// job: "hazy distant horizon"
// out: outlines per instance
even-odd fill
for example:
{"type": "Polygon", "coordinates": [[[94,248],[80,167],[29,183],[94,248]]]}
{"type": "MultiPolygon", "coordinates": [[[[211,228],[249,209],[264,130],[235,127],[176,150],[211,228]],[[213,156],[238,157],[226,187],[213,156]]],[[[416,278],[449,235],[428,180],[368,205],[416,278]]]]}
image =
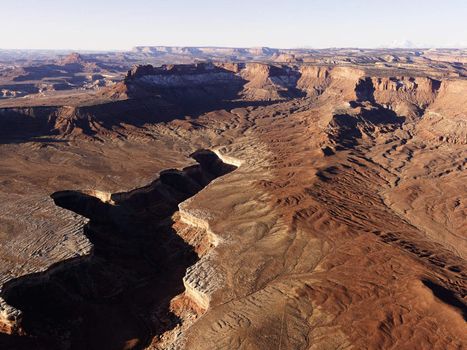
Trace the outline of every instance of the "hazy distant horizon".
{"type": "Polygon", "coordinates": [[[281,47],[259,46],[229,46],[207,45],[200,46],[192,45],[165,45],[156,44],[152,45],[136,45],[126,49],[94,49],[60,48],[6,48],[0,47],[0,51],[26,51],[49,52],[61,52],[68,53],[72,52],[85,53],[117,52],[128,52],[139,47],[155,47],[200,48],[214,48],[237,49],[244,49],[265,48],[283,50],[353,50],[351,49],[360,50],[382,50],[386,49],[391,50],[448,50],[446,49],[458,50],[467,49],[467,46],[459,46],[455,47],[451,46],[441,47],[416,46],[410,47],[389,46],[371,47],[309,47],[305,46],[301,47],[281,47]]]}
{"type": "Polygon", "coordinates": [[[374,0],[291,0],[287,2],[272,0],[247,1],[203,0],[192,2],[185,0],[164,1],[134,0],[130,3],[124,0],[82,0],[78,2],[70,0],[24,0],[20,2],[7,2],[2,5],[2,22],[3,34],[0,40],[0,48],[17,50],[26,49],[76,51],[127,51],[136,46],[228,47],[256,47],[321,49],[326,48],[448,48],[467,48],[467,26],[463,23],[467,17],[467,2],[462,0],[446,0],[441,3],[433,0],[394,1],[374,0]]]}

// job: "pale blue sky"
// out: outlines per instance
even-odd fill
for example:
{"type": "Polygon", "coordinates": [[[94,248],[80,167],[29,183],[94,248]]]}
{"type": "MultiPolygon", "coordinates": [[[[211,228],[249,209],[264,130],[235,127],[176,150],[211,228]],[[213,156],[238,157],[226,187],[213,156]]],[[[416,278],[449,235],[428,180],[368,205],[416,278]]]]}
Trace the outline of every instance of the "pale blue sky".
{"type": "Polygon", "coordinates": [[[128,0],[0,0],[0,48],[6,48],[124,50],[139,45],[221,46],[240,47],[262,46],[279,47],[377,47],[410,41],[418,45],[445,47],[450,46],[467,46],[467,0],[281,0],[239,0],[235,1],[215,0],[128,0]]]}

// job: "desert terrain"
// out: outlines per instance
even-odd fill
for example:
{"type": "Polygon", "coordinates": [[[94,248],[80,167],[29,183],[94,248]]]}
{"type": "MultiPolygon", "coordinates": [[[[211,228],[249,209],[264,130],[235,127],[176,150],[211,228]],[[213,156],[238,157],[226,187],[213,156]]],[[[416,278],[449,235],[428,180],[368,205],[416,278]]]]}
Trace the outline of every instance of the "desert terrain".
{"type": "Polygon", "coordinates": [[[127,52],[92,53],[0,51],[0,316],[0,348],[5,349],[355,349],[462,349],[467,347],[467,51],[459,49],[426,50],[392,49],[300,49],[184,47],[137,47],[127,52]]]}

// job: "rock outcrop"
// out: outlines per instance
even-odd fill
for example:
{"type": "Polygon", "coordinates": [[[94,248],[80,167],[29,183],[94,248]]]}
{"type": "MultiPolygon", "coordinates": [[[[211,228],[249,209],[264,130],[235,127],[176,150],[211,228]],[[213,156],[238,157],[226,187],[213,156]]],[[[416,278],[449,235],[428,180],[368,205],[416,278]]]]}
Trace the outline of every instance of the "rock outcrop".
{"type": "Polygon", "coordinates": [[[12,335],[13,334],[17,334],[21,332],[22,312],[9,305],[0,297],[0,333],[4,333],[12,335]]]}
{"type": "MultiPolygon", "coordinates": [[[[100,90],[85,102],[29,106],[26,99],[0,113],[0,199],[1,294],[0,307],[0,347],[48,350],[107,349],[194,350],[244,348],[264,349],[357,348],[460,349],[466,342],[466,275],[465,204],[466,87],[460,64],[442,64],[446,68],[412,69],[417,62],[428,62],[422,51],[336,50],[298,62],[307,51],[272,53],[271,60],[158,66],[144,64],[136,67],[117,85],[100,90]],[[294,63],[271,62],[285,54],[294,56],[294,63]],[[92,188],[84,191],[61,191],[65,188],[92,188]],[[184,157],[198,149],[193,155],[198,164],[184,157]]],[[[158,57],[229,54],[253,55],[247,50],[204,48],[146,49],[136,53],[150,59],[158,57]]],[[[270,54],[265,48],[253,54],[270,54]]]]}
{"type": "Polygon", "coordinates": [[[423,115],[425,110],[437,111],[442,104],[444,109],[449,103],[435,103],[439,93],[441,101],[449,99],[449,94],[459,94],[456,90],[462,89],[462,80],[440,80],[426,76],[385,75],[355,67],[260,63],[201,63],[186,65],[165,65],[158,67],[147,65],[139,65],[130,70],[123,81],[113,86],[104,88],[99,95],[104,99],[101,103],[90,105],[14,108],[6,108],[0,109],[2,132],[11,137],[19,133],[59,135],[91,136],[96,135],[112,135],[122,125],[142,126],[146,123],[165,121],[189,115],[196,115],[228,105],[233,107],[247,103],[258,103],[262,104],[305,97],[312,98],[322,95],[330,100],[337,99],[345,103],[352,101],[358,103],[367,102],[378,105],[408,119],[418,118],[423,115]]]}
{"type": "MultiPolygon", "coordinates": [[[[5,284],[0,298],[0,326],[2,331],[11,334],[20,332],[52,344],[54,348],[66,348],[70,343],[73,348],[125,347],[125,342],[141,347],[149,344],[153,337],[171,329],[177,318],[169,312],[169,301],[183,291],[183,276],[198,259],[192,247],[173,231],[171,216],[178,211],[178,205],[201,190],[213,180],[233,171],[236,167],[221,161],[213,151],[199,150],[191,155],[199,163],[179,170],[173,169],[160,172],[159,178],[147,186],[127,192],[117,193],[62,191],[51,194],[56,205],[90,219],[83,231],[93,245],[91,254],[52,266],[45,272],[22,277],[5,284]],[[105,319],[107,326],[94,327],[97,321],[105,319]]],[[[189,271],[185,281],[188,296],[202,308],[207,308],[204,289],[190,277],[189,271]]],[[[211,232],[210,244],[215,245],[215,238],[211,232]]]]}

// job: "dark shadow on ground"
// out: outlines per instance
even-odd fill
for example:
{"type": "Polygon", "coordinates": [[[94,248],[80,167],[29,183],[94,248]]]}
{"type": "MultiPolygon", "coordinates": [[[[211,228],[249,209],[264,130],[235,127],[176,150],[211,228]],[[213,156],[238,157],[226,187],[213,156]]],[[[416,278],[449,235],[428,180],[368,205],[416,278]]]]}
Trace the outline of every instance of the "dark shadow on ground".
{"type": "Polygon", "coordinates": [[[160,177],[148,186],[124,193],[118,193],[111,196],[112,203],[103,201],[89,194],[75,191],[62,191],[51,195],[57,205],[89,218],[89,222],[84,228],[84,233],[93,244],[93,249],[90,255],[59,262],[43,273],[27,275],[8,282],[3,287],[2,297],[10,304],[23,312],[22,329],[26,335],[21,337],[1,335],[0,343],[9,344],[8,349],[23,349],[29,343],[49,349],[142,349],[149,345],[153,338],[174,327],[180,321],[169,309],[170,300],[184,291],[183,279],[187,268],[199,260],[192,247],[180,238],[172,227],[172,214],[178,210],[178,204],[197,193],[214,179],[233,171],[236,167],[223,163],[212,151],[202,150],[191,155],[199,164],[179,170],[167,170],[160,173],[160,177]]]}
{"type": "Polygon", "coordinates": [[[428,279],[423,279],[422,283],[431,290],[436,297],[445,303],[453,307],[458,310],[462,315],[465,321],[467,321],[467,306],[463,300],[452,291],[428,279]]]}
{"type": "MultiPolygon", "coordinates": [[[[346,149],[350,149],[356,146],[364,134],[371,135],[377,126],[380,132],[385,132],[401,126],[405,122],[405,117],[398,116],[394,111],[383,107],[377,104],[373,104],[372,109],[362,108],[357,115],[346,114],[334,114],[329,124],[329,132],[332,139],[337,143],[336,150],[346,149]]],[[[353,108],[362,107],[359,102],[353,101],[353,108]]]]}
{"type": "Polygon", "coordinates": [[[224,109],[229,110],[236,108],[267,106],[279,101],[255,101],[212,99],[165,100],[157,96],[149,96],[142,98],[136,98],[74,108],[74,110],[63,110],[61,106],[49,107],[38,107],[6,108],[0,109],[0,144],[16,144],[28,142],[35,142],[43,138],[50,138],[81,134],[91,137],[97,136],[99,132],[118,131],[124,124],[143,128],[145,125],[171,121],[175,119],[182,119],[188,116],[195,119],[201,115],[212,111],[224,109]]]}

